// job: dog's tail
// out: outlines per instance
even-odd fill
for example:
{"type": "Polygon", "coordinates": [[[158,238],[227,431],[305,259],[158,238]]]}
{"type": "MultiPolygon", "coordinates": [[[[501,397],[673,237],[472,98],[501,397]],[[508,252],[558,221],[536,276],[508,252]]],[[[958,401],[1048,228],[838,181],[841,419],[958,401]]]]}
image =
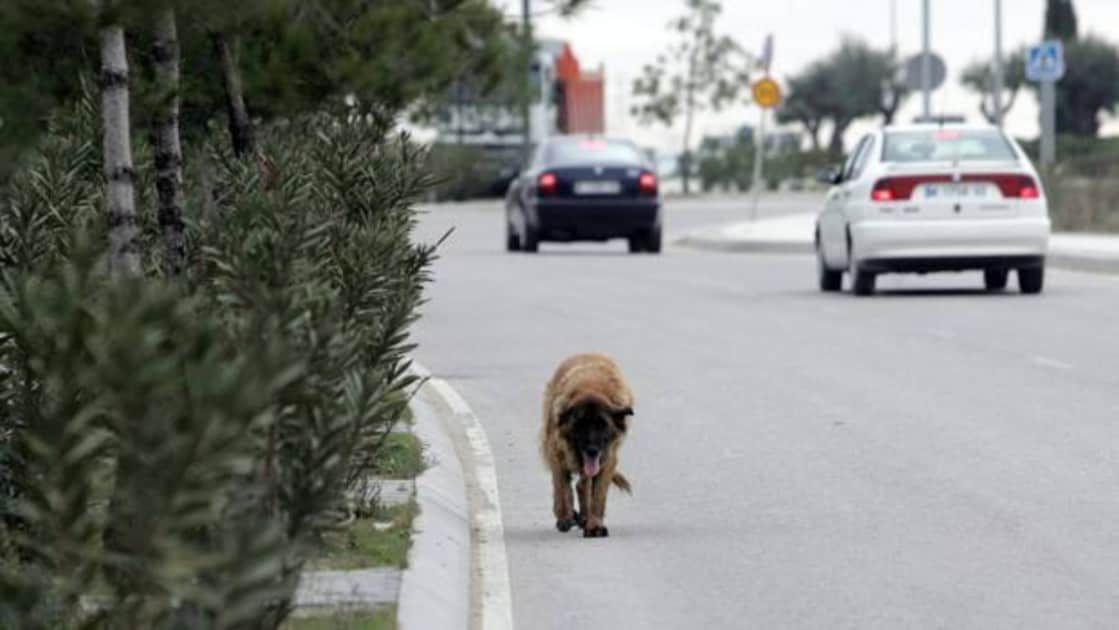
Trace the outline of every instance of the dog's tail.
{"type": "Polygon", "coordinates": [[[619,472],[615,472],[612,478],[612,483],[624,492],[631,495],[633,494],[632,487],[626,477],[619,472]]]}

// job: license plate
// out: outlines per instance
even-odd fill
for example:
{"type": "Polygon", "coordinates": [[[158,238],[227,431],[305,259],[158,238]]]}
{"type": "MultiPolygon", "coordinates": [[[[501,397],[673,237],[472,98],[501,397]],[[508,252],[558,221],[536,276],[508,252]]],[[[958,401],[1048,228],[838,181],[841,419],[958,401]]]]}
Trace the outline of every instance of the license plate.
{"type": "Polygon", "coordinates": [[[992,188],[990,184],[985,183],[940,183],[926,184],[923,186],[924,196],[927,199],[950,198],[985,198],[991,196],[991,192],[992,188]]]}
{"type": "Polygon", "coordinates": [[[575,195],[618,195],[621,191],[621,182],[607,180],[605,181],[579,181],[575,183],[574,188],[575,195]]]}

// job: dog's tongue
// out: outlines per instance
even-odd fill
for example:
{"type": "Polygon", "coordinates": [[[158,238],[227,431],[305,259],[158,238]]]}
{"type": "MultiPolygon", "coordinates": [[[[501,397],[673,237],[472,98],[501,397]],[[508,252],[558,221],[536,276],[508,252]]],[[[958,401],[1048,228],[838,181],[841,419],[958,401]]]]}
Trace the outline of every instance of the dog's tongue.
{"type": "Polygon", "coordinates": [[[591,457],[584,455],[583,458],[583,472],[586,477],[591,478],[598,475],[600,468],[600,456],[598,455],[591,457]]]}

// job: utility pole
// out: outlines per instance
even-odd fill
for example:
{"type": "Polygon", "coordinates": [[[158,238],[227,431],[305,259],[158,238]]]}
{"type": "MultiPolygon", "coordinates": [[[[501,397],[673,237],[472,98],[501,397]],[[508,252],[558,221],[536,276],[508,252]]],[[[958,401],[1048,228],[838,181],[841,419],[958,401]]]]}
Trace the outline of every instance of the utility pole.
{"type": "Polygon", "coordinates": [[[890,9],[891,39],[891,51],[895,59],[897,59],[899,47],[898,26],[898,0],[891,0],[890,9]]]}
{"type": "Polygon", "coordinates": [[[931,45],[930,0],[923,0],[923,51],[921,69],[921,81],[923,97],[923,115],[926,120],[931,119],[932,60],[931,45]]]}
{"type": "Polygon", "coordinates": [[[531,11],[531,0],[522,0],[523,44],[523,53],[525,60],[525,66],[523,70],[523,92],[521,98],[521,116],[523,128],[522,157],[522,167],[527,168],[531,159],[532,146],[531,127],[531,101],[536,91],[537,87],[533,81],[533,70],[535,54],[535,46],[533,40],[532,18],[531,11]]]}
{"type": "Polygon", "coordinates": [[[994,0],[995,28],[994,43],[995,47],[992,66],[992,81],[993,103],[996,125],[1001,128],[1004,124],[1003,95],[1005,80],[1004,68],[1002,54],[1003,45],[1002,0],[994,0]]]}
{"type": "Polygon", "coordinates": [[[1041,81],[1041,124],[1042,132],[1040,152],[1040,160],[1043,166],[1047,168],[1052,167],[1056,159],[1056,136],[1057,124],[1056,115],[1057,105],[1056,80],[1041,81]]]}

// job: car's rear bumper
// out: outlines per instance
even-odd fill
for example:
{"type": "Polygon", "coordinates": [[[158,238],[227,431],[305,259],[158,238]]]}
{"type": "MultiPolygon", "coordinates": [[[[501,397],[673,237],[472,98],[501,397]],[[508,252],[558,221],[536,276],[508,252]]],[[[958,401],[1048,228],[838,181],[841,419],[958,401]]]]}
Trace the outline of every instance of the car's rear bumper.
{"type": "Polygon", "coordinates": [[[602,240],[640,235],[654,229],[660,222],[660,202],[656,199],[601,200],[593,199],[560,199],[556,200],[537,200],[535,206],[535,217],[536,227],[542,240],[564,241],[579,240],[602,240]]]}
{"type": "Polygon", "coordinates": [[[1048,251],[1051,228],[1049,219],[1045,217],[1024,218],[914,221],[910,220],[865,221],[851,225],[855,255],[862,268],[889,267],[910,271],[923,271],[1025,266],[1043,261],[1048,251]]]}
{"type": "Polygon", "coordinates": [[[1045,262],[1044,256],[1012,256],[962,257],[906,258],[875,258],[859,261],[860,270],[876,273],[922,273],[979,270],[1010,270],[1043,266],[1045,262]]]}

